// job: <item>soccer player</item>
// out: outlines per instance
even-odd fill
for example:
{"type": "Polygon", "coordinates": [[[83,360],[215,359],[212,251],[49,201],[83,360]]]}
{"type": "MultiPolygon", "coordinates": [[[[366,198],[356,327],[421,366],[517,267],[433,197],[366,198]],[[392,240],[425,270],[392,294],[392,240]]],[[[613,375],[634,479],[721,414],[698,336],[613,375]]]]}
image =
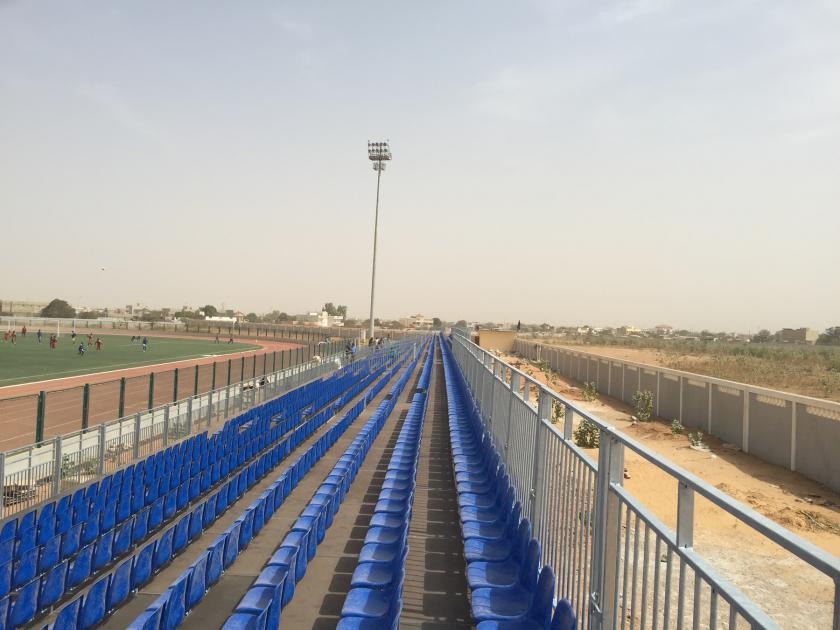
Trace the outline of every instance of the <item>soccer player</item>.
{"type": "Polygon", "coordinates": [[[25,339],[27,332],[27,327],[24,325],[22,328],[22,335],[25,339]]]}
{"type": "Polygon", "coordinates": [[[146,352],[148,347],[148,338],[144,336],[142,340],[142,346],[143,352],[146,352]]]}
{"type": "Polygon", "coordinates": [[[84,344],[85,343],[80,343],[78,347],[78,354],[79,356],[83,356],[84,355],[86,350],[84,344]]]}
{"type": "Polygon", "coordinates": [[[99,351],[101,350],[102,346],[103,345],[100,337],[97,337],[95,344],[96,350],[99,351]]]}
{"type": "Polygon", "coordinates": [[[87,337],[87,344],[88,346],[92,346],[93,344],[93,337],[92,333],[89,333],[87,337]]]}
{"type": "Polygon", "coordinates": [[[41,343],[43,334],[41,330],[42,329],[38,329],[37,334],[36,332],[38,344],[39,343],[41,343]]]}
{"type": "Polygon", "coordinates": [[[16,345],[16,341],[17,337],[16,331],[13,330],[11,336],[11,340],[13,345],[16,345]]]}

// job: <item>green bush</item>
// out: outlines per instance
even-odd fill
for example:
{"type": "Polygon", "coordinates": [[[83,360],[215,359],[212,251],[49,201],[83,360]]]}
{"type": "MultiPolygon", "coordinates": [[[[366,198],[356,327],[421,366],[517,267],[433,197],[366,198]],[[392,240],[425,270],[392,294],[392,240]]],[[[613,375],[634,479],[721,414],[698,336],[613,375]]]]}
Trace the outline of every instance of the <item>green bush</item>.
{"type": "Polygon", "coordinates": [[[672,434],[679,435],[684,434],[684,425],[676,418],[672,420],[671,425],[670,424],[672,434]]]}
{"type": "Polygon", "coordinates": [[[694,447],[700,447],[704,446],[702,440],[703,434],[700,430],[696,433],[690,433],[687,435],[690,445],[694,447]]]}
{"type": "Polygon", "coordinates": [[[573,433],[574,440],[576,445],[583,448],[598,448],[600,441],[600,430],[594,422],[584,417],[573,433]]]}
{"type": "Polygon", "coordinates": [[[553,422],[556,423],[562,421],[565,417],[565,405],[557,400],[552,400],[552,410],[553,422]]]}
{"type": "Polygon", "coordinates": [[[597,383],[588,381],[583,383],[583,396],[586,401],[591,402],[596,400],[598,394],[597,383]]]}
{"type": "Polygon", "coordinates": [[[632,401],[634,408],[634,414],[639,421],[646,421],[650,419],[653,413],[654,409],[653,393],[648,390],[639,390],[634,393],[632,397],[632,401]]]}

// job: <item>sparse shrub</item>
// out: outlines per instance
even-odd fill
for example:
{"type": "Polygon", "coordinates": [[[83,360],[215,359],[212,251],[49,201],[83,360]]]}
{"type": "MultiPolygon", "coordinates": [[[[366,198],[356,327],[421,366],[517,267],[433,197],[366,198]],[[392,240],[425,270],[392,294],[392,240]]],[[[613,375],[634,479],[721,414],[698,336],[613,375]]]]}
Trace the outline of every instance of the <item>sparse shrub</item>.
{"type": "Polygon", "coordinates": [[[646,421],[650,419],[653,413],[654,409],[653,393],[648,390],[639,390],[634,393],[632,397],[632,401],[634,408],[634,415],[641,421],[646,421]]]}
{"type": "Polygon", "coordinates": [[[680,420],[675,418],[672,421],[670,426],[672,434],[676,435],[680,435],[684,433],[684,427],[680,420]]]}
{"type": "Polygon", "coordinates": [[[566,409],[564,404],[557,400],[552,400],[552,410],[553,422],[557,423],[561,421],[565,418],[565,413],[566,409]]]}
{"type": "Polygon", "coordinates": [[[689,433],[687,436],[689,442],[692,447],[700,447],[704,446],[702,441],[703,435],[702,431],[699,431],[695,433],[689,433]]]}
{"type": "Polygon", "coordinates": [[[596,400],[598,394],[597,385],[595,382],[588,381],[583,383],[583,387],[582,391],[584,399],[589,402],[596,400]]]}
{"type": "Polygon", "coordinates": [[[573,433],[574,440],[576,445],[583,448],[598,448],[600,441],[600,430],[595,423],[587,418],[583,418],[578,426],[573,433]]]}

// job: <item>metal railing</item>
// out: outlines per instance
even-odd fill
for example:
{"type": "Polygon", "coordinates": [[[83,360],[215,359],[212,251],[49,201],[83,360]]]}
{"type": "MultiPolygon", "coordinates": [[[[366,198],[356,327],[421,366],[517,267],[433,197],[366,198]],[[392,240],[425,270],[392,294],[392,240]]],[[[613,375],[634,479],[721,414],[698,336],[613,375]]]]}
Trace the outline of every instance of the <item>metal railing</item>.
{"type": "MultiPolygon", "coordinates": [[[[341,352],[322,358],[315,359],[264,375],[260,375],[204,393],[162,405],[86,429],[54,437],[50,440],[0,453],[0,495],[3,499],[0,509],[1,519],[77,489],[138,459],[263,403],[305,383],[328,374],[340,367],[345,355],[341,352]]],[[[414,341],[402,341],[380,350],[362,347],[353,360],[360,360],[377,352],[390,352],[414,341]]]]}
{"type": "Polygon", "coordinates": [[[673,464],[474,343],[458,329],[452,337],[453,353],[484,422],[506,463],[519,500],[543,546],[543,562],[553,567],[557,576],[556,595],[571,599],[583,629],[757,628],[840,628],[840,560],[735,500],[693,474],[673,464]],[[644,501],[625,487],[625,458],[632,459],[651,486],[644,501]],[[577,447],[572,434],[582,422],[590,423],[600,442],[596,450],[577,447]],[[705,524],[714,515],[732,521],[725,531],[705,524]],[[648,506],[654,493],[660,501],[648,506]]]}
{"type": "Polygon", "coordinates": [[[840,403],[677,370],[518,339],[514,347],[519,355],[532,360],[545,362],[556,373],[579,382],[594,382],[600,392],[631,404],[635,391],[646,390],[653,394],[656,416],[667,419],[677,418],[686,427],[698,428],[766,461],[801,473],[840,492],[840,459],[837,445],[840,441],[840,403]]]}

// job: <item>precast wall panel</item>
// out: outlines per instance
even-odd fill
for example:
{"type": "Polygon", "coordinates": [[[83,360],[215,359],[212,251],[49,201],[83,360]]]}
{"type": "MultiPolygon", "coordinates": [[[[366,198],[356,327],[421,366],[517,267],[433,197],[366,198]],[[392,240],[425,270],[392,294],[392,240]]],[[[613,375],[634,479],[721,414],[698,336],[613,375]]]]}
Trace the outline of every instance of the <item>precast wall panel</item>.
{"type": "Polygon", "coordinates": [[[709,403],[709,394],[708,385],[705,381],[701,381],[689,378],[683,378],[683,389],[682,416],[681,421],[684,425],[699,429],[705,432],[708,431],[709,403]]]}
{"type": "Polygon", "coordinates": [[[837,455],[837,447],[840,443],[840,412],[796,402],[795,461],[797,471],[836,490],[840,488],[840,459],[837,455]]]}
{"type": "Polygon", "coordinates": [[[711,432],[725,442],[738,446],[743,449],[743,412],[744,408],[743,397],[744,391],[737,389],[712,383],[712,405],[713,411],[711,432]]]}
{"type": "Polygon", "coordinates": [[[771,463],[786,467],[790,467],[792,410],[792,402],[779,397],[749,393],[749,452],[771,463]]]}

